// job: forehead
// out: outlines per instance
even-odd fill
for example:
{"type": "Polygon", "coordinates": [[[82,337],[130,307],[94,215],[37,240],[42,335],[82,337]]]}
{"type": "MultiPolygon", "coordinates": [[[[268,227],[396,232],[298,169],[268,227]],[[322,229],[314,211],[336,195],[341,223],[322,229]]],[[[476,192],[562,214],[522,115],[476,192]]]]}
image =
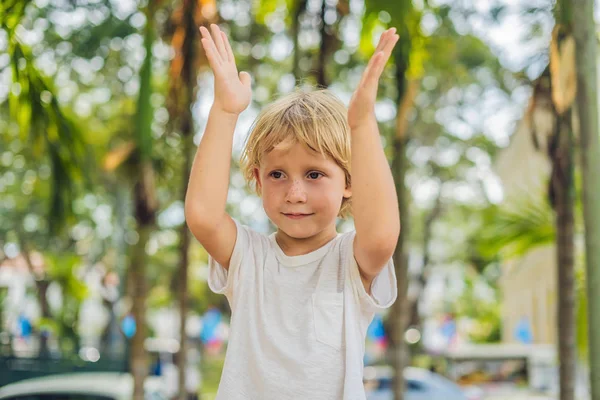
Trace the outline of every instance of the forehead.
{"type": "Polygon", "coordinates": [[[288,143],[282,142],[264,155],[262,164],[265,166],[282,165],[290,165],[302,167],[308,165],[337,166],[333,159],[318,152],[301,143],[288,143]]]}

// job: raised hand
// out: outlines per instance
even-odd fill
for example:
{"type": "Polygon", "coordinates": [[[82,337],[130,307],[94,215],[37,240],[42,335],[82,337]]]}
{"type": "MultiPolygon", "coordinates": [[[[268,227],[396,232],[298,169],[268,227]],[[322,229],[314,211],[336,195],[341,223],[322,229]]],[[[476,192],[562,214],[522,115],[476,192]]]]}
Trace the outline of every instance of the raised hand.
{"type": "Polygon", "coordinates": [[[200,31],[202,35],[201,41],[210,65],[215,77],[215,95],[213,107],[217,107],[222,111],[233,114],[239,114],[247,108],[251,100],[251,80],[250,75],[246,72],[242,72],[238,73],[233,52],[226,34],[222,32],[216,24],[211,24],[212,35],[206,27],[200,27],[200,31]]]}
{"type": "Polygon", "coordinates": [[[390,56],[393,49],[399,38],[396,33],[396,28],[390,28],[381,35],[379,42],[373,54],[351,99],[348,111],[348,122],[351,129],[363,123],[374,115],[374,108],[377,94],[379,79],[390,56]]]}

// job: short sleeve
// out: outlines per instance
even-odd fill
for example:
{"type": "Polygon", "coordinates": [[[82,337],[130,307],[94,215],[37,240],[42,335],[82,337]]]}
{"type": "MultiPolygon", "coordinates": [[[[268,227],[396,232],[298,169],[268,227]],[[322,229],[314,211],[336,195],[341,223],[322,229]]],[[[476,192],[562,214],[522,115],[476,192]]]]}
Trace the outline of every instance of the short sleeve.
{"type": "Polygon", "coordinates": [[[237,230],[236,239],[230,261],[228,270],[221,265],[209,255],[208,264],[209,271],[208,278],[208,285],[211,290],[218,294],[224,294],[231,298],[240,280],[241,274],[241,267],[243,256],[248,250],[250,246],[250,235],[249,228],[242,225],[234,219],[237,230]]]}
{"type": "Polygon", "coordinates": [[[359,267],[354,255],[354,247],[353,247],[355,232],[354,231],[344,235],[342,247],[343,255],[352,286],[355,293],[358,297],[360,302],[361,308],[371,312],[378,312],[390,307],[395,301],[397,297],[397,283],[393,260],[391,258],[379,273],[374,279],[371,285],[371,295],[367,293],[362,282],[359,270],[359,267]]]}

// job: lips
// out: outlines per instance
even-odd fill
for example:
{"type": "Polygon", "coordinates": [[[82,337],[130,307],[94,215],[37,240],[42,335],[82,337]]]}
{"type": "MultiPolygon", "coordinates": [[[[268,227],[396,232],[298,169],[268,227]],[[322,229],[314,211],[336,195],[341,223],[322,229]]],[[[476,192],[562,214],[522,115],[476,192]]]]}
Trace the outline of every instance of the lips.
{"type": "Polygon", "coordinates": [[[312,215],[313,214],[303,213],[281,213],[288,218],[293,219],[300,219],[305,218],[312,215]]]}

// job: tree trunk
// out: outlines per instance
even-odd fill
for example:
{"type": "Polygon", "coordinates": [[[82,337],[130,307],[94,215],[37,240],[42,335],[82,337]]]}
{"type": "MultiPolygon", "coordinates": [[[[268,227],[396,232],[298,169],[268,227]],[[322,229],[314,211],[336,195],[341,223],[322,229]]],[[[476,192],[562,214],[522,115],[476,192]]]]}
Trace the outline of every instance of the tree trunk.
{"type": "Polygon", "coordinates": [[[408,245],[407,241],[409,232],[408,215],[408,194],[404,184],[408,162],[406,155],[406,147],[407,141],[405,137],[395,137],[393,144],[394,152],[392,168],[399,203],[401,230],[396,249],[393,258],[396,272],[398,288],[398,297],[391,310],[389,325],[389,336],[391,347],[391,363],[395,371],[393,382],[394,399],[403,400],[405,382],[404,384],[403,370],[409,363],[410,357],[408,353],[409,349],[404,339],[404,334],[408,325],[411,305],[407,297],[408,285],[408,245]]]}
{"type": "Polygon", "coordinates": [[[327,9],[327,1],[323,0],[320,15],[321,22],[320,27],[320,46],[318,56],[318,62],[316,72],[317,86],[321,88],[325,88],[329,86],[329,83],[326,74],[326,61],[327,63],[329,45],[331,41],[331,35],[328,31],[327,24],[325,20],[325,16],[327,9]]]}
{"type": "MultiPolygon", "coordinates": [[[[30,256],[30,252],[29,247],[24,238],[20,234],[18,237],[24,259],[27,265],[29,272],[34,279],[36,289],[36,293],[42,319],[48,320],[52,319],[52,316],[47,298],[47,290],[50,284],[50,282],[45,273],[45,267],[41,269],[41,276],[37,273],[30,256]]],[[[48,356],[49,352],[48,343],[48,335],[43,333],[40,328],[39,337],[39,345],[38,354],[43,357],[48,356]]]]}
{"type": "Polygon", "coordinates": [[[296,85],[300,83],[302,76],[299,65],[300,60],[299,37],[300,31],[301,29],[300,18],[302,14],[305,10],[307,5],[307,0],[299,0],[295,2],[296,6],[293,17],[292,24],[292,31],[291,35],[293,40],[293,46],[294,50],[293,57],[293,63],[292,72],[296,81],[296,85]]]}
{"type": "MultiPolygon", "coordinates": [[[[192,158],[191,150],[195,148],[193,141],[194,123],[191,108],[193,104],[197,79],[195,67],[196,63],[198,43],[198,31],[194,17],[199,10],[195,1],[187,1],[184,6],[184,20],[185,37],[182,49],[183,64],[181,73],[182,91],[183,99],[179,117],[181,134],[183,138],[182,143],[182,150],[184,158],[182,169],[182,189],[181,200],[185,200],[191,168],[192,158]]],[[[187,346],[186,330],[188,305],[188,281],[190,233],[187,224],[183,222],[180,231],[178,281],[180,328],[180,347],[177,359],[177,364],[179,372],[179,400],[185,400],[187,396],[186,386],[187,346]]]]}
{"type": "Polygon", "coordinates": [[[571,112],[569,111],[562,116],[557,117],[552,156],[553,168],[551,178],[551,194],[556,215],[558,288],[558,343],[560,365],[559,369],[560,391],[560,400],[574,400],[575,370],[576,357],[575,336],[575,312],[574,245],[574,194],[572,153],[573,149],[571,123],[571,112]]]}
{"type": "Polygon", "coordinates": [[[598,87],[597,74],[597,50],[596,27],[594,20],[594,0],[580,0],[575,2],[573,14],[573,29],[576,45],[577,101],[580,131],[582,173],[583,179],[583,206],[585,233],[586,272],[587,288],[589,357],[591,392],[591,399],[600,399],[600,314],[600,295],[600,249],[598,245],[600,241],[600,174],[600,151],[598,119],[598,101],[596,92],[598,87]]]}
{"type": "MultiPolygon", "coordinates": [[[[42,318],[48,320],[52,319],[49,304],[47,298],[47,292],[50,282],[47,278],[39,279],[38,281],[37,277],[35,282],[37,291],[38,299],[41,311],[42,318]]],[[[40,329],[39,336],[40,343],[39,350],[39,356],[45,357],[49,355],[48,340],[48,332],[43,332],[40,329]]]]}
{"type": "Polygon", "coordinates": [[[134,188],[134,197],[135,217],[137,224],[138,242],[133,246],[129,268],[130,270],[129,276],[133,292],[132,307],[132,314],[137,328],[131,342],[131,353],[130,366],[134,379],[134,389],[133,400],[144,400],[144,392],[143,387],[145,379],[148,374],[149,367],[144,345],[147,334],[146,317],[146,302],[148,290],[146,272],[147,259],[146,254],[146,245],[154,228],[156,209],[156,201],[154,197],[154,173],[150,163],[146,162],[141,164],[140,174],[134,188]]]}
{"type": "Polygon", "coordinates": [[[156,198],[155,179],[152,163],[152,131],[151,126],[154,112],[151,101],[153,64],[152,49],[155,35],[154,28],[154,16],[159,2],[149,2],[145,8],[146,22],[144,29],[144,40],[145,56],[139,73],[140,83],[134,130],[136,150],[138,158],[137,167],[137,174],[133,190],[134,212],[138,236],[138,242],[133,246],[128,276],[133,294],[132,311],[133,317],[136,324],[136,331],[131,343],[130,358],[130,367],[134,380],[133,400],[144,400],[144,382],[148,372],[148,363],[144,345],[147,333],[146,318],[146,301],[147,297],[146,266],[147,262],[146,245],[154,228],[158,203],[156,198]]]}
{"type": "Polygon", "coordinates": [[[130,265],[131,277],[133,285],[132,314],[136,324],[135,334],[131,340],[130,366],[132,374],[134,378],[134,400],[144,400],[143,384],[148,374],[149,366],[144,344],[147,335],[146,318],[146,302],[147,294],[146,269],[146,255],[145,248],[152,230],[152,226],[147,225],[138,226],[138,231],[139,238],[137,243],[133,248],[130,265]]]}
{"type": "Polygon", "coordinates": [[[552,103],[555,119],[554,131],[550,138],[548,150],[552,166],[550,181],[550,200],[556,214],[557,287],[558,291],[557,314],[558,352],[560,364],[559,369],[560,400],[573,400],[575,395],[576,359],[574,250],[574,198],[575,200],[573,154],[574,150],[572,116],[572,110],[575,94],[575,70],[574,40],[572,36],[573,18],[573,4],[566,0],[557,0],[554,11],[556,23],[552,33],[552,40],[550,44],[550,83],[552,103]]]}
{"type": "Polygon", "coordinates": [[[109,355],[112,358],[116,359],[122,356],[126,349],[126,340],[121,330],[117,313],[115,309],[118,300],[126,296],[132,296],[132,291],[126,291],[126,285],[128,281],[126,276],[127,272],[127,244],[125,240],[125,235],[127,231],[127,218],[130,213],[129,189],[123,183],[115,183],[115,201],[114,206],[116,219],[115,226],[115,231],[111,238],[111,245],[115,250],[116,254],[116,258],[113,271],[107,274],[115,273],[117,277],[116,287],[111,287],[115,282],[104,281],[106,292],[103,299],[103,304],[109,314],[109,321],[102,335],[101,344],[101,354],[109,355]],[[110,293],[116,289],[116,293],[110,293]]]}
{"type": "MultiPolygon", "coordinates": [[[[410,45],[400,45],[394,55],[396,63],[396,80],[398,87],[398,108],[396,120],[396,130],[393,141],[392,172],[398,197],[401,227],[398,243],[393,257],[397,279],[398,289],[397,299],[392,308],[388,323],[391,348],[391,364],[394,370],[393,388],[395,400],[403,400],[405,386],[403,374],[404,368],[409,365],[410,357],[408,347],[404,339],[404,335],[410,320],[411,303],[407,296],[408,290],[408,260],[409,216],[409,194],[405,186],[405,179],[408,166],[408,160],[406,152],[409,136],[407,132],[407,119],[408,111],[412,106],[416,90],[416,82],[409,82],[406,78],[406,73],[408,69],[408,54],[404,52],[410,45]]],[[[405,36],[399,40],[409,40],[407,31],[405,36]]]]}
{"type": "MultiPolygon", "coordinates": [[[[179,400],[186,400],[185,372],[187,363],[187,342],[186,331],[188,304],[189,295],[188,292],[188,274],[189,258],[188,254],[190,241],[190,234],[187,224],[183,223],[180,232],[179,257],[180,263],[178,271],[179,310],[180,318],[180,347],[177,359],[177,364],[179,372],[179,400]]],[[[182,142],[188,147],[184,150],[185,156],[185,170],[184,175],[188,178],[184,182],[188,181],[191,168],[191,162],[190,149],[193,149],[193,136],[190,135],[188,139],[182,142]]]]}

